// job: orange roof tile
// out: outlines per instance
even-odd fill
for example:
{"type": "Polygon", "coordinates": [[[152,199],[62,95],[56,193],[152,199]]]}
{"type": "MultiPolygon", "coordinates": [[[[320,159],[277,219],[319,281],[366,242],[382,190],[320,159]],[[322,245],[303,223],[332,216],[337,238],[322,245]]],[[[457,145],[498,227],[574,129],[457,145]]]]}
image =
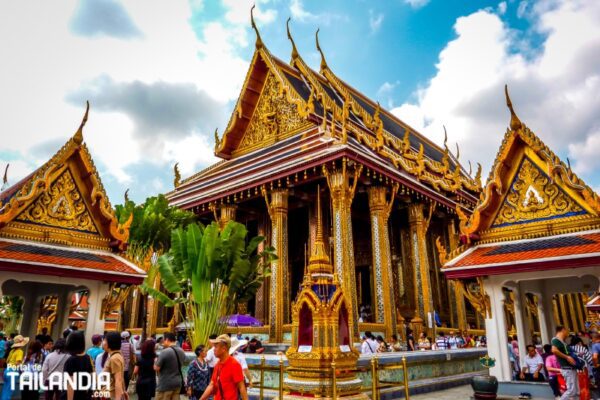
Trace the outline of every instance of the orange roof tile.
{"type": "Polygon", "coordinates": [[[145,276],[145,272],[123,258],[109,252],[95,251],[14,240],[2,239],[0,243],[0,271],[7,271],[37,273],[48,275],[77,277],[114,282],[129,283],[141,283],[145,276]]]}
{"type": "Polygon", "coordinates": [[[600,231],[554,236],[475,246],[448,263],[444,268],[445,272],[460,270],[471,270],[476,276],[478,271],[484,270],[489,273],[494,268],[510,266],[510,269],[503,272],[520,272],[524,270],[531,270],[530,266],[540,264],[540,269],[544,269],[543,264],[550,266],[549,262],[561,261],[564,267],[588,266],[583,260],[587,258],[594,258],[594,264],[600,255],[600,231]],[[573,266],[567,260],[582,260],[573,266]]]}

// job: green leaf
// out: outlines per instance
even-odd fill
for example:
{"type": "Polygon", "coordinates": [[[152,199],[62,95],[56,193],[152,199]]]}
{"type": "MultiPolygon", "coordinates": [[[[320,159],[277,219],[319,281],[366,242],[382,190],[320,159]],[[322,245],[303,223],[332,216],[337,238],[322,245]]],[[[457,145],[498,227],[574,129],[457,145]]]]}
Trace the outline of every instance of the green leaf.
{"type": "Polygon", "coordinates": [[[171,264],[169,255],[163,255],[158,258],[158,268],[161,278],[162,283],[166,290],[172,293],[182,293],[183,289],[180,285],[173,271],[173,265],[171,264]]]}

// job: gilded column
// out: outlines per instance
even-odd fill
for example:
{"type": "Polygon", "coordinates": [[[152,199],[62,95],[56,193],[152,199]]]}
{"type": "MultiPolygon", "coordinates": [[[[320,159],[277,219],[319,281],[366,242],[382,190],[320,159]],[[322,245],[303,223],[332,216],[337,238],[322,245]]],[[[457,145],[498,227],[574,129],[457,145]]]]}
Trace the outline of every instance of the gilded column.
{"type": "MultiPolygon", "coordinates": [[[[265,308],[268,301],[268,293],[266,290],[268,286],[267,281],[265,279],[256,294],[255,303],[255,317],[266,325],[268,317],[268,312],[265,308]]],[[[263,218],[260,218],[258,226],[258,236],[266,237],[266,229],[263,218]]],[[[259,244],[257,249],[258,253],[264,251],[265,241],[259,244]]]]}
{"type": "Polygon", "coordinates": [[[350,179],[351,173],[344,159],[341,169],[334,169],[330,170],[324,165],[323,172],[326,177],[331,196],[332,206],[334,261],[335,270],[340,278],[349,302],[350,313],[353,317],[353,335],[356,340],[359,336],[358,319],[358,308],[356,284],[356,273],[355,268],[351,213],[351,207],[359,177],[363,166],[355,166],[352,170],[352,183],[350,179]]]}
{"type": "Polygon", "coordinates": [[[375,316],[375,322],[385,324],[387,337],[397,333],[397,329],[394,296],[392,280],[391,252],[389,238],[388,221],[397,188],[396,184],[392,191],[390,201],[386,200],[388,191],[386,187],[376,186],[369,187],[368,192],[370,212],[371,227],[372,249],[375,289],[376,293],[375,316]]]}
{"type": "Polygon", "coordinates": [[[426,246],[426,233],[429,222],[424,215],[424,205],[421,203],[411,203],[408,208],[409,214],[409,223],[411,247],[414,274],[415,294],[415,303],[416,305],[415,320],[421,319],[427,327],[428,317],[433,311],[433,304],[429,263],[428,254],[426,246]]]}
{"type": "Polygon", "coordinates": [[[273,342],[278,343],[283,343],[283,324],[289,321],[289,300],[288,273],[288,189],[276,189],[271,191],[270,196],[270,200],[265,189],[263,192],[267,201],[267,205],[271,221],[271,244],[276,250],[277,260],[273,261],[271,265],[270,311],[269,315],[270,331],[270,337],[273,342]]]}
{"type": "Polygon", "coordinates": [[[220,206],[220,216],[218,222],[221,229],[230,221],[235,220],[236,216],[236,208],[238,208],[234,205],[230,205],[224,204],[220,206]]]}
{"type": "MultiPolygon", "coordinates": [[[[453,280],[449,285],[449,289],[453,291],[454,299],[455,302],[454,307],[456,311],[458,329],[465,331],[468,327],[466,314],[465,301],[464,295],[457,282],[453,280]]],[[[448,227],[448,238],[450,251],[454,251],[459,245],[458,236],[456,230],[454,218],[449,220],[448,227]]]]}

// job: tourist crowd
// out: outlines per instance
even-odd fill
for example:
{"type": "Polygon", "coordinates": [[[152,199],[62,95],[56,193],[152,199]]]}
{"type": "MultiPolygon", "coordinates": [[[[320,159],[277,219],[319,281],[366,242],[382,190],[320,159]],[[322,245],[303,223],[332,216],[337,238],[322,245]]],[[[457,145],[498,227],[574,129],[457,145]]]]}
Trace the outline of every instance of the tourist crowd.
{"type": "Polygon", "coordinates": [[[4,369],[2,374],[3,382],[0,400],[10,400],[18,389],[19,374],[23,371],[40,371],[47,386],[49,376],[54,373],[65,373],[71,377],[79,373],[108,373],[110,378],[109,393],[78,389],[69,384],[66,390],[22,390],[20,394],[22,400],[37,400],[42,396],[48,400],[88,400],[101,398],[110,399],[128,399],[130,395],[136,395],[139,400],[178,400],[182,394],[193,400],[248,399],[246,387],[252,386],[251,376],[243,353],[261,353],[265,350],[258,339],[244,340],[241,336],[211,335],[208,347],[201,345],[194,349],[195,357],[188,366],[187,377],[183,376],[183,366],[186,361],[185,350],[191,349],[189,340],[167,332],[158,340],[152,337],[144,341],[137,335],[132,338],[130,332],[106,332],[102,335],[96,334],[91,337],[92,346],[86,349],[84,332],[72,327],[63,332],[62,337],[54,341],[45,329],[31,341],[22,335],[12,334],[7,338],[0,332],[0,372],[4,369]],[[11,375],[17,375],[15,385],[9,384],[11,375]]]}
{"type": "Polygon", "coordinates": [[[362,341],[360,349],[361,353],[368,354],[403,351],[454,350],[458,349],[486,347],[486,338],[483,336],[476,336],[461,332],[449,331],[447,337],[444,332],[440,332],[436,338],[428,337],[425,332],[421,333],[416,341],[412,331],[409,327],[406,331],[406,341],[401,342],[396,334],[393,334],[387,342],[381,335],[375,336],[369,331],[365,332],[362,341]]]}
{"type": "Polygon", "coordinates": [[[549,344],[542,345],[538,336],[534,337],[532,342],[525,346],[525,354],[520,353],[517,335],[508,338],[508,350],[509,360],[513,374],[513,379],[527,381],[548,382],[556,399],[565,400],[575,398],[582,400],[591,399],[591,394],[600,384],[600,333],[594,332],[579,332],[575,335],[569,335],[567,329],[559,325],[556,330],[556,334],[549,344]]]}

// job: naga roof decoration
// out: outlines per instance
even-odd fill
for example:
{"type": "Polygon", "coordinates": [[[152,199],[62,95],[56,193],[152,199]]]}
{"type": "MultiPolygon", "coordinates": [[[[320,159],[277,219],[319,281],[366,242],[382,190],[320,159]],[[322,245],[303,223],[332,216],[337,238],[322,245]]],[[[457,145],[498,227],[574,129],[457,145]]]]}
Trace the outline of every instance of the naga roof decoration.
{"type": "Polygon", "coordinates": [[[76,132],[51,159],[19,182],[0,193],[0,236],[100,249],[124,250],[128,241],[131,219],[122,225],[118,222],[88,149],[83,140],[83,128],[87,120],[89,109],[88,102],[82,122],[76,132]]]}
{"type": "Polygon", "coordinates": [[[258,155],[266,149],[295,135],[309,135],[311,131],[317,132],[325,140],[333,139],[338,148],[350,147],[350,138],[366,151],[375,153],[379,163],[388,163],[411,179],[436,191],[459,193],[475,202],[477,194],[481,191],[481,165],[473,178],[461,166],[456,156],[452,155],[447,146],[443,149],[419,134],[404,123],[337,77],[328,66],[316,34],[316,46],[321,55],[320,73],[313,70],[307,65],[298,52],[287,21],[287,33],[292,45],[291,62],[287,64],[272,55],[264,44],[251,14],[251,24],[256,33],[255,51],[239,97],[225,131],[221,137],[215,131],[215,154],[225,160],[182,181],[170,197],[182,195],[196,183],[213,174],[216,170],[227,167],[248,154],[258,155]]]}
{"type": "MultiPolygon", "coordinates": [[[[449,268],[455,268],[460,263],[472,263],[474,259],[459,261],[458,255],[466,251],[469,245],[478,244],[466,252],[476,254],[490,249],[479,249],[489,243],[538,239],[538,244],[544,242],[544,237],[561,235],[594,230],[600,228],[600,202],[596,193],[573,173],[570,167],[561,161],[516,115],[506,87],[505,88],[506,103],[511,115],[510,124],[497,155],[479,202],[469,217],[458,205],[457,211],[460,221],[461,242],[465,245],[454,250],[448,259],[455,258],[445,265],[449,268]]],[[[560,239],[562,244],[572,242],[560,239]]],[[[579,247],[576,251],[587,250],[579,247]]]]}

